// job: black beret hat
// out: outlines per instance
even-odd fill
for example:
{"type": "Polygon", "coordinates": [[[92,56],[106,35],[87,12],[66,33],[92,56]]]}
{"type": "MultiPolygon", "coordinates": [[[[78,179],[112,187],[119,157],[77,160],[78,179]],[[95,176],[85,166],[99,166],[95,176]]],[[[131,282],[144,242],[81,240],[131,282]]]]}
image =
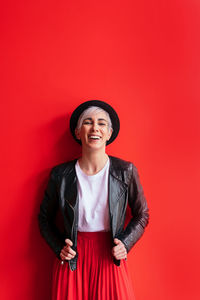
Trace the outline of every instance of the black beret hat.
{"type": "Polygon", "coordinates": [[[92,106],[96,106],[101,108],[108,112],[112,123],[113,130],[112,134],[110,138],[107,142],[106,145],[112,143],[117,136],[119,132],[120,127],[120,123],[119,118],[116,112],[112,107],[112,106],[105,102],[100,100],[90,100],[85,102],[84,102],[77,107],[73,112],[70,119],[70,128],[72,135],[76,141],[80,144],[81,144],[81,141],[77,139],[75,133],[75,129],[77,125],[78,120],[82,112],[86,109],[92,106]]]}

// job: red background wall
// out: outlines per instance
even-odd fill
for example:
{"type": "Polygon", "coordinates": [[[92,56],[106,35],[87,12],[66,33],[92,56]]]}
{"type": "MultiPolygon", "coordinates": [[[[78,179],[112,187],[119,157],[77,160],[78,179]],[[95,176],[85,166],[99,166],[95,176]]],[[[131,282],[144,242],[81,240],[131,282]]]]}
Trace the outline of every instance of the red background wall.
{"type": "Polygon", "coordinates": [[[37,216],[50,169],[54,165],[75,157],[80,154],[79,146],[71,139],[68,123],[71,112],[83,101],[90,99],[101,99],[113,105],[119,114],[121,121],[121,129],[118,139],[107,148],[108,153],[134,162],[138,169],[150,210],[150,222],[143,237],[127,256],[137,300],[178,300],[199,299],[199,270],[200,266],[199,211],[200,207],[199,178],[200,159],[199,155],[200,61],[199,54],[200,4],[198,0],[110,1],[20,1],[1,1],[0,17],[1,27],[1,143],[1,245],[0,249],[1,267],[1,283],[0,298],[4,300],[50,299],[51,269],[54,255],[39,235],[37,216]]]}

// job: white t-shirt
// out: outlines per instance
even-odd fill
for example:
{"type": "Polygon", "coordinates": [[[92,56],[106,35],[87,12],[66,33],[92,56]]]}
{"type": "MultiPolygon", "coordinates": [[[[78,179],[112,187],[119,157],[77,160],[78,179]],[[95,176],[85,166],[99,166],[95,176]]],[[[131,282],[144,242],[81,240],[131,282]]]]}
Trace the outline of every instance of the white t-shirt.
{"type": "Polygon", "coordinates": [[[78,231],[94,232],[95,231],[110,231],[109,211],[108,196],[108,177],[110,162],[109,157],[108,160],[103,168],[97,173],[93,175],[86,175],[82,170],[77,160],[75,167],[78,180],[78,184],[79,206],[79,210],[78,231]]]}

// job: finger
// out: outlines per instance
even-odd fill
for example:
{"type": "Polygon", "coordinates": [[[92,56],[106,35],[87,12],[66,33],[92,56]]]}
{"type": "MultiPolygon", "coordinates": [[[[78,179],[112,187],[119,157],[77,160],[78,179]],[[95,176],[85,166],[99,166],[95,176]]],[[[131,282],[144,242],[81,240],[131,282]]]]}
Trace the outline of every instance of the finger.
{"type": "Polygon", "coordinates": [[[76,252],[69,246],[65,246],[64,248],[66,252],[76,255],[76,252]]]}
{"type": "Polygon", "coordinates": [[[118,244],[114,246],[116,249],[125,249],[126,250],[125,246],[124,246],[123,242],[122,242],[118,240],[120,242],[117,242],[118,244]]]}
{"type": "Polygon", "coordinates": [[[114,243],[118,245],[121,241],[119,239],[115,238],[114,239],[114,243]]]}
{"type": "Polygon", "coordinates": [[[127,257],[125,255],[122,255],[114,257],[118,260],[125,259],[126,261],[127,257]]]}
{"type": "Polygon", "coordinates": [[[74,258],[74,255],[72,255],[68,253],[67,257],[66,255],[65,258],[67,260],[74,258]]]}
{"type": "Polygon", "coordinates": [[[62,253],[60,253],[60,256],[63,261],[66,260],[67,256],[66,256],[62,253]]]}
{"type": "Polygon", "coordinates": [[[115,246],[114,245],[113,249],[115,252],[118,251],[126,251],[126,249],[124,245],[122,244],[120,244],[115,246]]]}
{"type": "Polygon", "coordinates": [[[120,250],[125,249],[124,245],[121,243],[115,246],[114,247],[116,251],[120,250]]]}
{"type": "Polygon", "coordinates": [[[70,250],[62,249],[61,251],[64,256],[67,256],[69,254],[73,256],[73,258],[76,254],[76,252],[71,249],[72,250],[68,249],[70,250]]]}
{"type": "Polygon", "coordinates": [[[68,253],[73,254],[71,255],[76,255],[76,253],[73,249],[69,248],[68,253]]]}
{"type": "Polygon", "coordinates": [[[63,249],[61,251],[62,255],[67,256],[68,255],[68,251],[67,251],[63,249]]]}
{"type": "Polygon", "coordinates": [[[62,256],[62,260],[71,260],[73,258],[66,256],[62,256]]]}
{"type": "Polygon", "coordinates": [[[125,248],[126,247],[120,247],[116,246],[112,248],[112,251],[113,255],[126,254],[127,254],[127,252],[125,248]]]}
{"type": "Polygon", "coordinates": [[[116,256],[124,256],[124,257],[128,254],[124,251],[119,251],[121,252],[114,252],[113,255],[116,256]]]}
{"type": "Polygon", "coordinates": [[[69,254],[65,255],[62,253],[61,254],[61,258],[64,260],[69,260],[73,258],[74,256],[68,253],[69,254]]]}
{"type": "Polygon", "coordinates": [[[65,239],[66,244],[69,244],[67,245],[72,246],[73,244],[71,240],[69,239],[65,239]]]}
{"type": "Polygon", "coordinates": [[[127,258],[127,254],[125,253],[121,253],[113,256],[117,259],[126,259],[127,258]]]}
{"type": "Polygon", "coordinates": [[[127,253],[126,249],[122,248],[115,249],[114,247],[114,251],[113,249],[114,253],[127,253]]]}

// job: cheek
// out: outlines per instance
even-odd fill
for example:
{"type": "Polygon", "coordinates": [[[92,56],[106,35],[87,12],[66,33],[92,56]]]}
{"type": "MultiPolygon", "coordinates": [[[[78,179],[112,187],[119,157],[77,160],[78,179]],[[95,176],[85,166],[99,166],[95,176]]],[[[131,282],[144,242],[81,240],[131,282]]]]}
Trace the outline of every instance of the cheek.
{"type": "Polygon", "coordinates": [[[105,134],[106,137],[110,137],[110,132],[106,131],[105,134]]]}
{"type": "Polygon", "coordinates": [[[103,135],[108,135],[108,130],[106,128],[101,131],[105,134],[103,135]]]}
{"type": "Polygon", "coordinates": [[[112,133],[112,131],[108,130],[107,133],[107,134],[109,137],[112,133]]]}

